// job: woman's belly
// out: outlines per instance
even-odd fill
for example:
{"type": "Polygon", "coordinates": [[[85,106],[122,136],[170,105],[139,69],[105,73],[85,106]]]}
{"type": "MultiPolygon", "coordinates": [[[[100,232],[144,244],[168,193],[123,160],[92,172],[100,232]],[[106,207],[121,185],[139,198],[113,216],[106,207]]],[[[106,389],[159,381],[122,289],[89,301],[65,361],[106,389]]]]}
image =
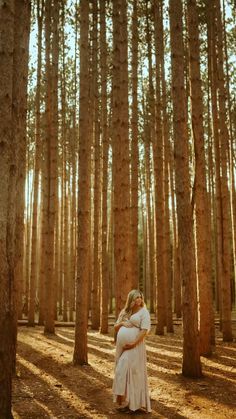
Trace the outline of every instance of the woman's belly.
{"type": "Polygon", "coordinates": [[[140,331],[140,329],[136,327],[132,327],[130,328],[122,326],[119,330],[117,336],[117,345],[119,345],[123,347],[125,344],[133,342],[136,338],[140,331]]]}

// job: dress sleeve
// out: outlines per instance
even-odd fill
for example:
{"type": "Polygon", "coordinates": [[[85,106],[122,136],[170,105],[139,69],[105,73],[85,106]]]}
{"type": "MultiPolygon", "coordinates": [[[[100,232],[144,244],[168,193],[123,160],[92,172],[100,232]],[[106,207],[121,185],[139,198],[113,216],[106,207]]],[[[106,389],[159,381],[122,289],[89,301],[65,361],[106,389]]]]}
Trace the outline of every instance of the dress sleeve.
{"type": "Polygon", "coordinates": [[[141,317],[140,329],[144,329],[149,331],[151,328],[151,322],[150,315],[147,309],[143,309],[145,310],[142,310],[141,317]]]}

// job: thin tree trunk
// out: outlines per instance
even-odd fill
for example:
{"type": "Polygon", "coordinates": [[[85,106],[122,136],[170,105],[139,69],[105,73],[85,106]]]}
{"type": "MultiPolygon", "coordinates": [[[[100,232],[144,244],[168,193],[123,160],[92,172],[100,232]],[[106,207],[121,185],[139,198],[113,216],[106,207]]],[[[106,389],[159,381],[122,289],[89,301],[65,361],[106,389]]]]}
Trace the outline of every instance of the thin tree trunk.
{"type": "Polygon", "coordinates": [[[80,20],[81,24],[80,29],[80,102],[79,127],[79,183],[78,212],[78,250],[77,273],[76,308],[75,344],[73,358],[73,362],[80,365],[87,364],[88,360],[87,349],[87,335],[88,313],[88,290],[90,270],[89,268],[90,254],[90,234],[91,230],[90,215],[91,208],[90,197],[90,180],[91,174],[90,157],[91,153],[90,146],[89,123],[89,83],[87,75],[89,74],[89,41],[88,37],[89,29],[89,3],[85,0],[80,0],[80,20]]]}
{"type": "Polygon", "coordinates": [[[228,44],[225,19],[226,17],[225,1],[223,0],[223,23],[224,45],[225,58],[226,78],[226,89],[228,109],[229,121],[229,137],[228,150],[229,160],[230,182],[230,209],[231,219],[232,241],[232,253],[233,267],[232,267],[234,279],[234,288],[236,283],[236,196],[235,181],[234,158],[234,152],[236,143],[235,138],[233,133],[232,112],[232,103],[230,89],[229,61],[228,58],[228,44]]]}
{"type": "Polygon", "coordinates": [[[14,35],[14,1],[8,1],[0,5],[0,32],[2,56],[0,62],[0,134],[1,142],[0,165],[0,186],[1,192],[0,209],[1,217],[0,240],[0,281],[1,285],[0,290],[0,350],[1,354],[0,361],[0,378],[1,382],[0,403],[0,416],[4,418],[12,418],[11,409],[12,374],[14,350],[13,318],[14,314],[13,310],[14,262],[14,255],[13,238],[15,231],[15,206],[11,204],[12,194],[16,193],[16,188],[10,190],[11,182],[11,165],[16,171],[16,158],[14,151],[12,132],[12,117],[13,67],[14,35]]]}
{"type": "Polygon", "coordinates": [[[108,270],[108,232],[109,232],[107,224],[108,210],[107,206],[108,194],[108,142],[108,128],[107,126],[108,122],[107,107],[107,52],[106,29],[106,1],[102,1],[100,5],[100,15],[101,29],[100,33],[101,55],[101,102],[102,136],[102,155],[103,159],[102,174],[102,269],[101,292],[101,309],[100,316],[101,320],[100,329],[100,333],[108,333],[108,303],[109,293],[108,270]]]}
{"type": "Polygon", "coordinates": [[[190,179],[189,170],[188,137],[186,106],[186,99],[184,83],[183,39],[182,30],[182,4],[181,0],[170,0],[169,4],[170,8],[171,57],[172,73],[173,120],[175,153],[177,210],[179,236],[182,258],[183,301],[183,355],[182,372],[184,376],[197,377],[201,376],[201,369],[199,341],[198,320],[197,293],[197,285],[195,265],[193,226],[193,220],[192,211],[190,203],[190,179]]]}
{"type": "Polygon", "coordinates": [[[159,44],[160,45],[162,41],[160,36],[161,32],[160,21],[161,17],[160,12],[160,4],[159,0],[155,0],[154,5],[155,42],[156,70],[156,101],[155,124],[155,137],[153,141],[153,153],[155,182],[155,210],[156,232],[156,244],[157,294],[157,319],[156,334],[160,335],[164,335],[164,327],[166,324],[166,285],[167,279],[166,272],[164,269],[165,232],[164,211],[164,156],[163,127],[160,84],[161,82],[161,61],[159,44]]]}
{"type": "Polygon", "coordinates": [[[21,15],[15,16],[15,5],[13,1],[7,1],[0,5],[0,29],[1,49],[0,72],[0,135],[1,141],[0,164],[0,186],[1,194],[0,209],[1,217],[0,240],[0,351],[0,379],[1,383],[0,402],[0,417],[8,419],[12,418],[11,409],[11,403],[12,373],[15,368],[17,321],[17,281],[22,265],[22,252],[18,249],[23,240],[23,214],[24,190],[26,143],[25,138],[26,116],[26,98],[28,51],[30,4],[26,2],[22,4],[21,15]],[[17,221],[19,225],[15,226],[17,221]]]}
{"type": "Polygon", "coordinates": [[[181,259],[179,243],[178,232],[177,221],[176,206],[176,202],[174,190],[175,189],[174,180],[175,175],[174,164],[173,151],[171,152],[170,167],[170,178],[171,200],[172,215],[173,233],[173,252],[172,250],[173,256],[173,280],[174,302],[174,311],[176,314],[176,318],[180,318],[182,314],[181,306],[182,308],[181,280],[180,272],[181,268],[181,259]]]}
{"type": "Polygon", "coordinates": [[[31,259],[30,284],[30,298],[29,305],[28,322],[29,326],[34,326],[35,320],[35,310],[36,288],[36,283],[37,277],[36,273],[37,267],[37,236],[38,214],[39,210],[38,206],[39,186],[39,179],[41,159],[41,136],[40,132],[41,126],[40,103],[41,93],[41,82],[42,60],[42,31],[43,9],[43,1],[37,0],[37,13],[38,35],[38,52],[37,75],[37,81],[35,103],[35,155],[34,170],[33,203],[32,226],[32,236],[31,259]]]}
{"type": "Polygon", "coordinates": [[[132,131],[131,154],[131,246],[131,264],[132,288],[138,288],[139,270],[138,247],[138,173],[139,161],[138,138],[138,100],[137,96],[138,78],[138,20],[137,15],[138,11],[137,0],[133,0],[132,25],[132,94],[132,114],[131,123],[132,131]]]}
{"type": "Polygon", "coordinates": [[[115,265],[116,311],[119,312],[124,306],[127,295],[131,288],[130,263],[130,182],[129,163],[130,165],[129,150],[128,121],[128,79],[127,34],[127,7],[126,0],[118,0],[113,6],[113,47],[114,51],[113,60],[113,153],[114,187],[114,204],[113,208],[114,214],[114,245],[115,265]]]}
{"type": "Polygon", "coordinates": [[[170,161],[169,125],[167,110],[167,99],[166,84],[165,67],[164,44],[163,17],[163,4],[161,0],[159,5],[160,9],[160,54],[161,76],[162,102],[163,124],[163,134],[164,148],[163,152],[164,156],[164,202],[165,206],[164,211],[164,217],[165,221],[164,226],[165,237],[164,242],[164,270],[166,289],[166,325],[168,334],[173,332],[172,299],[172,283],[171,260],[171,250],[170,227],[169,195],[170,191],[169,185],[170,175],[169,171],[170,161]]]}
{"type": "Polygon", "coordinates": [[[219,308],[221,316],[220,287],[222,276],[222,260],[221,255],[222,241],[221,228],[222,230],[221,221],[222,220],[221,213],[221,201],[220,168],[219,139],[219,124],[217,98],[217,82],[216,77],[217,73],[216,54],[213,25],[213,18],[212,14],[213,10],[211,7],[207,7],[207,27],[208,49],[208,72],[210,81],[211,97],[212,124],[213,130],[214,160],[215,166],[214,170],[215,176],[212,175],[212,181],[215,179],[214,185],[212,185],[213,189],[214,207],[213,215],[216,215],[213,219],[214,225],[214,230],[216,235],[215,246],[215,255],[216,263],[215,267],[216,273],[216,307],[219,308]]]}
{"type": "Polygon", "coordinates": [[[101,180],[100,138],[99,113],[99,102],[98,79],[98,16],[97,18],[98,10],[97,0],[93,0],[93,29],[92,33],[93,38],[92,53],[92,84],[93,98],[92,98],[94,110],[93,114],[94,138],[94,181],[94,254],[93,258],[94,264],[92,290],[91,313],[92,328],[98,331],[100,323],[100,308],[99,304],[100,284],[100,226],[101,204],[100,186],[101,180]]]}
{"type": "Polygon", "coordinates": [[[228,186],[228,169],[229,163],[227,153],[229,142],[229,133],[227,125],[226,97],[224,69],[223,48],[222,23],[220,0],[215,0],[216,4],[216,27],[217,35],[218,67],[217,67],[219,95],[219,116],[220,130],[219,134],[221,155],[221,197],[222,219],[222,237],[222,280],[221,284],[222,302],[222,323],[223,341],[232,341],[233,339],[232,333],[231,312],[231,269],[230,234],[230,198],[228,186]]]}
{"type": "Polygon", "coordinates": [[[52,9],[51,1],[46,0],[45,9],[45,26],[46,48],[46,137],[47,141],[46,152],[46,166],[47,188],[47,215],[46,219],[47,231],[46,253],[45,258],[46,268],[45,297],[47,303],[45,306],[45,333],[54,333],[55,329],[54,316],[54,306],[55,296],[54,292],[55,286],[55,237],[57,190],[57,128],[56,124],[57,112],[57,70],[56,53],[54,44],[57,34],[55,26],[58,24],[59,12],[58,5],[52,9]],[[52,46],[51,43],[51,34],[52,36],[52,46]]]}
{"type": "MultiPolygon", "coordinates": [[[[40,264],[39,283],[38,288],[39,286],[39,319],[38,321],[39,325],[43,325],[45,317],[45,303],[46,305],[45,296],[45,292],[46,274],[45,270],[46,264],[45,262],[46,252],[45,246],[46,247],[46,215],[47,208],[46,183],[46,163],[45,159],[42,159],[41,174],[41,217],[40,232],[41,240],[39,254],[40,252],[40,264]]],[[[45,155],[44,149],[46,146],[45,140],[42,146],[42,154],[45,155]]]]}
{"type": "MultiPolygon", "coordinates": [[[[151,143],[152,145],[152,149],[154,148],[153,144],[155,140],[155,104],[154,95],[153,76],[152,49],[151,51],[152,40],[150,30],[148,3],[146,3],[146,7],[145,11],[146,15],[146,38],[148,53],[148,70],[149,88],[147,104],[147,124],[151,127],[148,130],[148,141],[150,141],[149,148],[150,149],[146,148],[146,156],[145,160],[146,164],[146,172],[149,179],[148,181],[150,190],[148,193],[151,199],[153,196],[152,185],[150,173],[151,169],[151,143]]],[[[153,203],[151,200],[147,200],[150,202],[150,215],[148,215],[148,229],[150,248],[150,294],[151,298],[150,305],[150,311],[154,312],[156,308],[156,265],[155,261],[156,257],[155,240],[155,234],[153,226],[154,222],[154,210],[152,215],[152,208],[155,208],[153,203]]]]}
{"type": "Polygon", "coordinates": [[[200,70],[199,41],[199,35],[198,20],[196,0],[188,0],[187,5],[187,16],[188,28],[190,72],[191,105],[192,129],[194,142],[195,160],[195,185],[194,194],[196,218],[197,263],[197,271],[199,286],[200,314],[200,350],[202,355],[208,356],[212,353],[211,346],[211,324],[213,321],[213,308],[211,286],[211,251],[209,237],[210,237],[209,214],[209,206],[206,185],[206,165],[204,141],[203,114],[203,103],[200,70]]]}

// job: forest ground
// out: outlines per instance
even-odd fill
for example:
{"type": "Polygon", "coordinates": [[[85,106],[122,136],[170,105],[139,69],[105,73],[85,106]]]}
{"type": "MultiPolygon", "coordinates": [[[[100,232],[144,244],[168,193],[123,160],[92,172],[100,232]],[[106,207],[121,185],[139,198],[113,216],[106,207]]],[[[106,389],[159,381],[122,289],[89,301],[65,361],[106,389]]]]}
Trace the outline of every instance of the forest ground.
{"type": "MultiPolygon", "coordinates": [[[[145,418],[164,418],[219,419],[236,418],[236,343],[223,343],[217,327],[217,337],[216,344],[212,358],[202,358],[204,376],[200,379],[186,379],[181,374],[182,333],[181,324],[176,324],[175,333],[157,337],[154,333],[154,325],[146,341],[147,346],[149,382],[151,395],[152,413],[139,412],[132,415],[117,412],[113,403],[111,390],[114,364],[114,347],[112,335],[112,326],[110,335],[102,335],[92,330],[88,331],[89,366],[75,367],[72,362],[74,339],[74,327],[56,327],[56,336],[45,336],[42,327],[29,328],[20,325],[18,335],[17,376],[13,382],[13,409],[14,419],[67,418],[74,419],[91,418],[104,418],[125,419],[131,416],[138,419],[145,418]]],[[[234,336],[236,336],[236,325],[234,321],[234,336]]]]}

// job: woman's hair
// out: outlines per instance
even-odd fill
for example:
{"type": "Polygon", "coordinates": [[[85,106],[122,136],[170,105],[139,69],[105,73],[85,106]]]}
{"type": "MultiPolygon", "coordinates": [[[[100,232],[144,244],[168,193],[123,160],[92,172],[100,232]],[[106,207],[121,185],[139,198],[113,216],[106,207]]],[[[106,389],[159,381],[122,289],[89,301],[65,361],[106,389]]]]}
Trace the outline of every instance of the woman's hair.
{"type": "MultiPolygon", "coordinates": [[[[145,306],[143,293],[141,291],[134,289],[135,290],[131,290],[128,294],[125,306],[120,313],[118,318],[117,321],[118,322],[125,321],[129,320],[129,319],[132,314],[132,309],[135,303],[135,299],[140,296],[142,300],[141,306],[143,307],[145,306]]],[[[114,338],[114,342],[116,342],[116,340],[117,332],[115,332],[114,338]]]]}
{"type": "Polygon", "coordinates": [[[130,317],[132,313],[132,309],[135,303],[135,299],[140,296],[142,300],[141,306],[143,307],[145,306],[143,293],[141,291],[134,289],[128,293],[128,294],[125,306],[123,310],[122,311],[122,317],[124,320],[129,318],[130,317]]]}

